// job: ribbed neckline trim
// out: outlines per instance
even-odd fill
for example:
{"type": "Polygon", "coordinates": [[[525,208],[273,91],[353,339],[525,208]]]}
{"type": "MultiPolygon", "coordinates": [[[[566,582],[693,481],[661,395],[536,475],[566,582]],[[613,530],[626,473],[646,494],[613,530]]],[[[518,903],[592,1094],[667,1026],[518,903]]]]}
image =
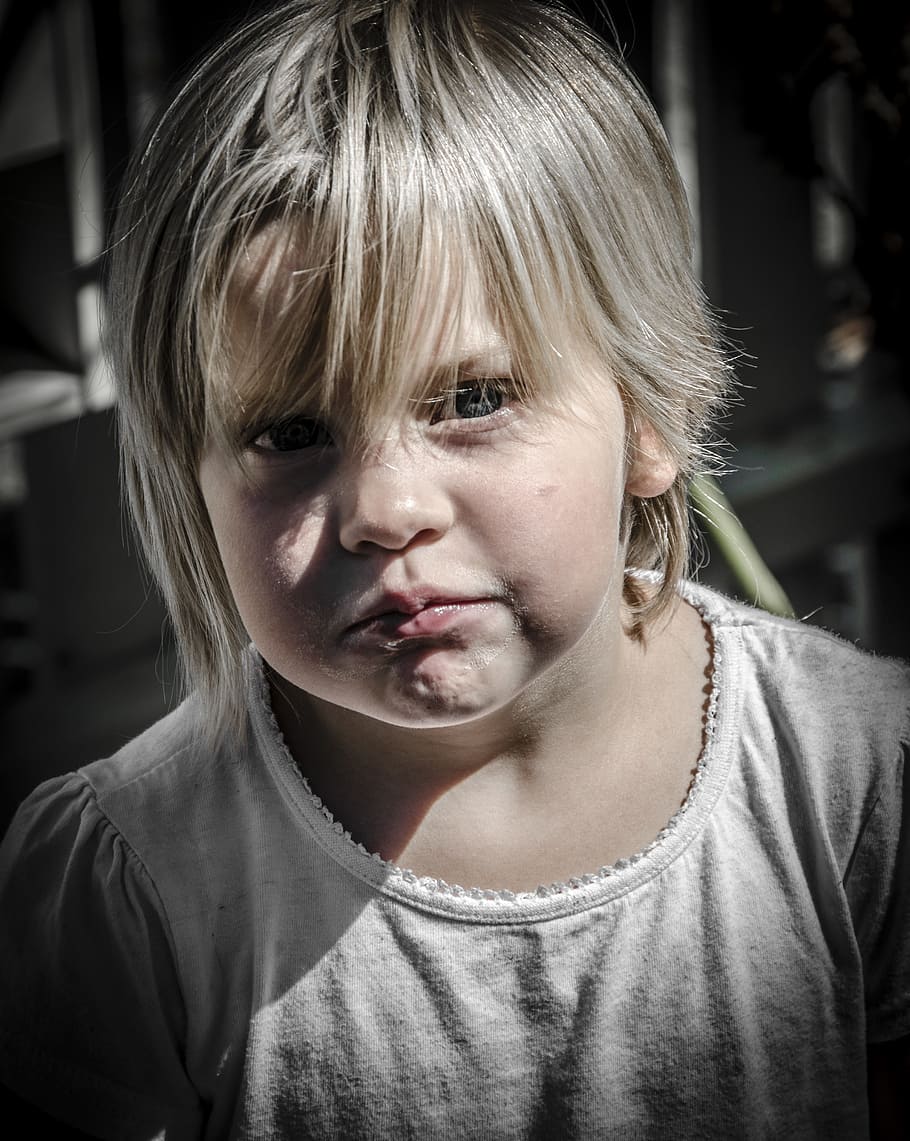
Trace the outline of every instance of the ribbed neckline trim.
{"type": "Polygon", "coordinates": [[[421,876],[370,851],[357,841],[311,788],[290,753],[273,712],[262,660],[253,646],[248,655],[249,701],[252,720],[266,762],[281,788],[294,804],[317,843],[335,862],[383,894],[425,911],[466,921],[488,923],[516,923],[545,920],[582,911],[627,894],[659,874],[682,853],[702,827],[725,783],[732,753],[730,738],[737,719],[734,707],[742,688],[739,684],[738,628],[721,625],[722,598],[693,583],[680,583],[679,594],[696,608],[709,629],[713,648],[708,704],[705,716],[705,740],[684,802],[651,843],[635,854],[577,877],[521,892],[449,884],[435,877],[421,876]]]}

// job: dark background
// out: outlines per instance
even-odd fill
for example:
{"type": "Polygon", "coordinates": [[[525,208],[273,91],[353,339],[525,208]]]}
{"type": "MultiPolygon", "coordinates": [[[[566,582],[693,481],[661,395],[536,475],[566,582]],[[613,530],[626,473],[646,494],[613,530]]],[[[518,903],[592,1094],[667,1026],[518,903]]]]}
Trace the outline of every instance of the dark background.
{"type": "MultiPolygon", "coordinates": [[[[725,425],[728,496],[799,614],[879,653],[910,656],[910,613],[905,588],[910,539],[910,313],[907,305],[910,193],[910,18],[905,5],[841,0],[632,0],[612,6],[578,3],[574,7],[618,45],[654,96],[681,154],[698,177],[693,185],[704,287],[741,351],[742,398],[725,425]]],[[[1,830],[18,800],[40,780],[110,752],[164,711],[174,699],[174,654],[162,608],[131,546],[119,502],[111,385],[96,346],[99,260],[119,177],[145,122],[204,44],[255,5],[167,0],[0,0],[0,811],[1,830]]],[[[749,595],[708,541],[700,578],[742,597],[749,595]]]]}

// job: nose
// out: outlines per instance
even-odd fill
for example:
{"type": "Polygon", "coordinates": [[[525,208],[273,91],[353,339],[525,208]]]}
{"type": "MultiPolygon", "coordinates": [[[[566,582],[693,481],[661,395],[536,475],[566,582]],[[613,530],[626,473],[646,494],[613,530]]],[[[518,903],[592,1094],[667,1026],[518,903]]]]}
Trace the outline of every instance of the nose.
{"type": "Polygon", "coordinates": [[[341,474],[339,538],[343,547],[354,553],[368,553],[377,549],[400,551],[414,545],[431,542],[440,537],[450,528],[453,520],[453,505],[431,464],[423,463],[405,448],[387,446],[363,458],[351,459],[341,474]]]}

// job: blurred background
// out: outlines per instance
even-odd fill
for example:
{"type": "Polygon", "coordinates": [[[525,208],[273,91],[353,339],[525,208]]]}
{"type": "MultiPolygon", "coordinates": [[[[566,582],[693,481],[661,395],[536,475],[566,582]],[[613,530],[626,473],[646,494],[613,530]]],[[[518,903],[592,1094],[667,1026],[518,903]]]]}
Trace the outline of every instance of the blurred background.
{"type": "MultiPolygon", "coordinates": [[[[740,352],[741,399],[724,425],[727,497],[798,614],[878,653],[910,657],[910,609],[905,568],[910,557],[910,9],[881,0],[629,0],[611,6],[578,2],[573,6],[620,48],[657,102],[686,180],[698,231],[699,273],[740,352]]],[[[176,698],[174,652],[164,612],[136,554],[120,504],[112,413],[117,391],[99,348],[100,266],[124,162],[173,84],[209,40],[257,5],[220,0],[0,0],[0,832],[18,801],[39,781],[111,752],[166,710],[176,698]]],[[[749,601],[749,591],[707,536],[700,579],[749,601]]]]}

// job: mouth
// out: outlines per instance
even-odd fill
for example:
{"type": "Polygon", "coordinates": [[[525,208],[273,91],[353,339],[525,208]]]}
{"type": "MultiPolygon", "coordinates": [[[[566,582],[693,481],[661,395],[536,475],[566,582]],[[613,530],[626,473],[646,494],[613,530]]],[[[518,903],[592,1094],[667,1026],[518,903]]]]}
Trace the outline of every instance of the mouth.
{"type": "Polygon", "coordinates": [[[350,634],[371,641],[378,641],[392,648],[409,639],[422,639],[443,636],[480,619],[497,603],[489,597],[405,596],[385,595],[368,614],[350,627],[350,634]]]}

